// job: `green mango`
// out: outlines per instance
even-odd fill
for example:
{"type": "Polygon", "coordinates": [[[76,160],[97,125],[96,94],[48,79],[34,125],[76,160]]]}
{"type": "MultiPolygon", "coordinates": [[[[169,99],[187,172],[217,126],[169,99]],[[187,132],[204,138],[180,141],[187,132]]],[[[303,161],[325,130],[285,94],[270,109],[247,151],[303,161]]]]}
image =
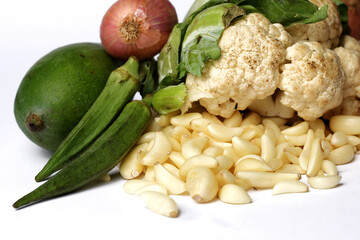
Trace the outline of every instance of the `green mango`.
{"type": "Polygon", "coordinates": [[[50,151],[55,151],[62,141],[80,120],[100,94],[104,87],[111,72],[119,66],[118,62],[106,53],[101,44],[97,43],[77,43],[58,48],[45,55],[32,66],[25,75],[19,87],[15,98],[14,109],[15,117],[18,125],[25,135],[32,141],[39,146],[50,151]]]}

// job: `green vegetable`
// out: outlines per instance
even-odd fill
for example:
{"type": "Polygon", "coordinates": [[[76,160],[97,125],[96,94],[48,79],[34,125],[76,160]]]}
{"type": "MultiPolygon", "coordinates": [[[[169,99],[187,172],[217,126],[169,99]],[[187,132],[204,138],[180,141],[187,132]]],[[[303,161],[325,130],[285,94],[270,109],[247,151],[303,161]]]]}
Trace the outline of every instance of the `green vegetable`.
{"type": "Polygon", "coordinates": [[[245,1],[246,0],[195,0],[193,4],[188,11],[185,17],[186,21],[187,20],[198,13],[205,9],[219,4],[226,3],[232,3],[238,5],[245,1]]]}
{"type": "Polygon", "coordinates": [[[152,93],[157,89],[158,83],[157,63],[156,61],[152,59],[153,60],[148,60],[141,62],[140,67],[140,71],[139,75],[141,85],[140,86],[140,93],[143,98],[147,95],[152,93]]]}
{"type": "Polygon", "coordinates": [[[105,87],[100,95],[96,100],[89,110],[64,140],[48,162],[35,178],[36,181],[41,181],[63,167],[71,161],[73,157],[84,149],[104,131],[111,123],[121,111],[126,104],[131,101],[136,92],[138,91],[140,86],[139,79],[139,64],[136,59],[130,58],[124,65],[113,71],[110,75],[105,87]]]}
{"type": "Polygon", "coordinates": [[[188,27],[182,43],[181,54],[181,61],[178,68],[180,78],[184,77],[188,72],[194,75],[201,76],[201,72],[205,64],[204,63],[210,59],[216,59],[220,57],[221,51],[218,45],[218,40],[224,31],[230,24],[233,19],[245,15],[245,11],[235,4],[227,3],[208,8],[196,15],[192,22],[188,27]]]}
{"type": "Polygon", "coordinates": [[[154,110],[161,114],[166,114],[177,110],[181,108],[181,107],[184,102],[186,95],[186,87],[184,83],[180,84],[166,87],[156,92],[153,96],[151,100],[152,106],[154,110]]]}
{"type": "MultiPolygon", "coordinates": [[[[320,21],[327,17],[327,7],[325,6],[319,9],[316,5],[307,0],[198,0],[193,3],[185,18],[189,17],[193,14],[212,6],[224,3],[231,3],[239,5],[240,7],[245,6],[251,6],[251,12],[257,12],[261,13],[269,19],[273,23],[280,23],[285,26],[297,23],[312,23],[320,21]]],[[[332,0],[335,2],[341,2],[341,0],[332,0]]]]}
{"type": "Polygon", "coordinates": [[[304,23],[304,24],[317,22],[323,20],[327,17],[327,6],[321,7],[320,9],[314,4],[307,0],[265,0],[248,0],[243,3],[253,6],[255,8],[266,17],[273,23],[280,23],[285,26],[287,26],[298,23],[304,23]]]}
{"type": "Polygon", "coordinates": [[[182,35],[182,24],[176,24],[172,30],[171,34],[170,34],[167,42],[161,51],[158,60],[158,72],[159,76],[160,88],[168,86],[180,81],[182,80],[178,80],[178,72],[177,67],[179,63],[179,55],[180,55],[179,51],[181,43],[182,35]]]}
{"type": "Polygon", "coordinates": [[[149,122],[151,118],[151,112],[148,106],[141,101],[132,101],[126,105],[122,112],[114,122],[95,142],[73,161],[46,182],[33,191],[21,198],[13,204],[13,208],[19,208],[29,204],[68,193],[80,188],[106,174],[119,163],[139,138],[149,122]]]}
{"type": "Polygon", "coordinates": [[[95,43],[78,43],[61,47],[50,52],[37,61],[29,70],[24,77],[17,92],[14,104],[14,112],[17,123],[25,135],[33,142],[41,147],[51,151],[55,151],[62,141],[76,125],[91,106],[104,88],[108,77],[111,72],[118,67],[118,63],[106,53],[101,44],[95,43]]]}

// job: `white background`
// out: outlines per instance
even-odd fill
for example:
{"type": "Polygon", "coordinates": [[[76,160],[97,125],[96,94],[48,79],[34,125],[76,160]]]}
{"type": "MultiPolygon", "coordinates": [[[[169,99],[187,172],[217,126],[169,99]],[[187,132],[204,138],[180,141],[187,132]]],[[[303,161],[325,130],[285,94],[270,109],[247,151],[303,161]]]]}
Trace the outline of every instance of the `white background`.
{"type": "MultiPolygon", "coordinates": [[[[0,74],[1,78],[0,97],[1,110],[0,137],[0,239],[110,239],[129,238],[138,239],[148,237],[159,239],[286,239],[360,239],[360,159],[339,168],[343,180],[341,186],[330,190],[312,190],[308,193],[271,196],[271,190],[256,191],[249,192],[254,202],[248,205],[230,205],[217,201],[206,204],[197,204],[188,196],[174,196],[180,209],[180,216],[174,219],[166,218],[151,212],[134,196],[125,194],[122,189],[123,180],[116,173],[111,182],[88,187],[75,193],[30,206],[21,210],[13,210],[12,203],[26,193],[38,186],[33,178],[50,157],[50,153],[41,149],[28,140],[16,125],[13,113],[13,103],[17,89],[24,75],[34,62],[50,51],[61,46],[77,42],[99,42],[99,28],[103,15],[115,0],[64,0],[60,1],[38,0],[2,0],[0,4],[0,74]]],[[[193,0],[172,0],[181,22],[193,0]]]]}

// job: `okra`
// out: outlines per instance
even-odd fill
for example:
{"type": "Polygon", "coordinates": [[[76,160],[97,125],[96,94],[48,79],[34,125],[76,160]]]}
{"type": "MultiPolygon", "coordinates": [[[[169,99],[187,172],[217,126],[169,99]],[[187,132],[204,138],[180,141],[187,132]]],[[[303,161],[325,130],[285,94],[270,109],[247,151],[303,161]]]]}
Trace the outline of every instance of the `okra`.
{"type": "Polygon", "coordinates": [[[109,172],[113,168],[122,160],[141,135],[149,122],[151,118],[151,110],[144,102],[136,100],[131,102],[126,105],[121,113],[118,117],[104,133],[98,138],[83,152],[61,170],[43,184],[36,189],[20,199],[13,204],[13,208],[19,208],[32,203],[51,198],[74,191],[95,180],[109,172]]]}
{"type": "Polygon", "coordinates": [[[74,128],[63,141],[44,167],[37,175],[35,178],[36,181],[42,181],[66,165],[78,154],[82,151],[104,131],[122,110],[126,104],[130,102],[140,87],[139,78],[139,64],[137,60],[131,57],[124,65],[118,68],[111,73],[104,89],[88,111],[74,128]]]}

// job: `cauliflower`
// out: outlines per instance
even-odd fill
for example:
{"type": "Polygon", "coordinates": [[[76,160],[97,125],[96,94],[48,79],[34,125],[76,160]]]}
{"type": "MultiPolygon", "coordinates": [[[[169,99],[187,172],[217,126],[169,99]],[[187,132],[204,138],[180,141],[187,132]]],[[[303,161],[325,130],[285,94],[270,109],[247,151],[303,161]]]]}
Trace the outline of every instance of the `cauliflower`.
{"type": "Polygon", "coordinates": [[[359,111],[360,101],[359,102],[360,94],[360,42],[350,36],[344,36],[342,46],[334,49],[335,53],[339,56],[342,67],[344,70],[346,77],[344,84],[344,99],[342,103],[338,108],[334,110],[338,114],[356,115],[360,115],[360,109],[359,111]]]}
{"type": "Polygon", "coordinates": [[[305,120],[314,120],[322,115],[329,110],[334,108],[341,104],[343,97],[344,72],[341,66],[339,57],[331,50],[323,47],[320,43],[314,42],[305,42],[297,42],[286,50],[286,59],[288,62],[281,67],[281,71],[279,87],[282,91],[280,95],[280,102],[285,105],[297,111],[299,116],[305,120]]]}
{"type": "Polygon", "coordinates": [[[331,116],[336,115],[341,115],[339,114],[346,115],[350,115],[359,116],[360,114],[360,103],[359,98],[358,98],[354,96],[352,97],[350,97],[344,98],[340,106],[332,110],[325,114],[324,118],[326,119],[330,119],[331,116]]]}
{"type": "Polygon", "coordinates": [[[259,13],[252,13],[234,23],[225,30],[219,40],[219,46],[221,50],[221,57],[216,60],[211,60],[206,63],[201,77],[188,74],[186,81],[187,95],[185,102],[182,108],[182,112],[186,112],[190,108],[192,103],[199,100],[200,104],[206,108],[210,113],[224,117],[230,117],[235,110],[244,110],[256,99],[263,99],[273,94],[278,85],[279,79],[279,66],[285,62],[285,49],[292,44],[292,38],[281,24],[271,24],[269,20],[259,13]]]}
{"type": "Polygon", "coordinates": [[[344,98],[355,96],[360,97],[360,43],[353,38],[349,36],[345,36],[343,42],[343,46],[337,47],[339,48],[334,49],[335,53],[339,56],[341,64],[344,70],[346,76],[346,80],[344,83],[344,98]]]}
{"type": "Polygon", "coordinates": [[[354,38],[350,36],[346,35],[343,38],[342,45],[344,48],[360,52],[360,42],[354,38]]]}
{"type": "Polygon", "coordinates": [[[318,22],[310,24],[296,24],[285,28],[290,33],[296,43],[304,40],[321,43],[324,47],[328,48],[332,48],[336,47],[339,43],[339,39],[342,33],[342,26],[339,12],[335,3],[331,0],[311,0],[309,1],[320,7],[323,6],[328,5],[328,16],[325,20],[318,22]]]}
{"type": "Polygon", "coordinates": [[[249,105],[248,109],[259,114],[260,115],[266,117],[277,117],[286,118],[288,119],[293,117],[295,111],[291,108],[284,105],[280,102],[280,96],[279,91],[277,91],[271,96],[269,96],[264,99],[257,99],[253,101],[251,105],[249,105]]]}

